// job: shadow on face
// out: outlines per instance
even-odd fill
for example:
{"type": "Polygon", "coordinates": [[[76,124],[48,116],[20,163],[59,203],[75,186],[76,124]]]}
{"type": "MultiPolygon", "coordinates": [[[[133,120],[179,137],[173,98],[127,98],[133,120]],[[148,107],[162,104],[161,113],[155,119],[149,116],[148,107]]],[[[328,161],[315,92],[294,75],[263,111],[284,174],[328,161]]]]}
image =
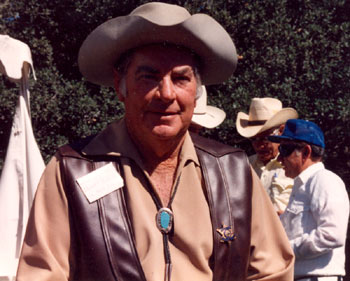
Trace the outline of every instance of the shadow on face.
{"type": "Polygon", "coordinates": [[[271,142],[268,140],[268,136],[275,135],[276,135],[278,128],[274,128],[269,130],[268,130],[256,135],[252,138],[250,138],[251,143],[255,152],[257,155],[258,159],[266,165],[268,162],[275,158],[278,154],[278,148],[279,144],[271,142]]]}

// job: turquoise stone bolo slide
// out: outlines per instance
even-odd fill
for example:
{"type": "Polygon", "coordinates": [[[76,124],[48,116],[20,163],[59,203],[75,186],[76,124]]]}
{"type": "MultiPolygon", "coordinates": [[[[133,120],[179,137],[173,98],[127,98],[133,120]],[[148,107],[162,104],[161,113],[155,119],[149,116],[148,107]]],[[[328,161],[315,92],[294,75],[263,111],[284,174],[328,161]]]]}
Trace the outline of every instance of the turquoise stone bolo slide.
{"type": "Polygon", "coordinates": [[[157,214],[156,217],[156,223],[159,230],[164,234],[166,234],[170,232],[172,228],[173,220],[173,215],[172,211],[168,208],[167,208],[164,207],[159,209],[157,214]]]}

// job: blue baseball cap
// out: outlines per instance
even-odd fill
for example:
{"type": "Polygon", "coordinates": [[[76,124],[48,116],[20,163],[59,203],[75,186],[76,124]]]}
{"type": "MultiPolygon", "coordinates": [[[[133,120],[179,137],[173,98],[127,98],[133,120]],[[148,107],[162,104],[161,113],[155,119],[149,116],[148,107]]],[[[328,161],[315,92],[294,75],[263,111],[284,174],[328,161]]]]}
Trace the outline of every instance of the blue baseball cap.
{"type": "Polygon", "coordinates": [[[322,131],[314,122],[298,119],[289,119],[286,123],[282,135],[270,136],[267,138],[272,142],[279,143],[283,140],[291,140],[304,141],[304,142],[325,148],[324,136],[322,131]]]}

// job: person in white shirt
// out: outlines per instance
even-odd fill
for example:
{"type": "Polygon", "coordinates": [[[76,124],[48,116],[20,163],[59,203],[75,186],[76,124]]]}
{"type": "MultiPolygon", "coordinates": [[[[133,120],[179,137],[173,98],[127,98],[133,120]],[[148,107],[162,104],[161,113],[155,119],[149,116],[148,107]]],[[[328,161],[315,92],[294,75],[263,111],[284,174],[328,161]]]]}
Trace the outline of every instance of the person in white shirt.
{"type": "Polygon", "coordinates": [[[324,136],[320,128],[313,122],[297,119],[287,120],[282,136],[269,136],[270,141],[280,143],[279,150],[280,154],[278,158],[282,163],[286,176],[294,178],[294,184],[288,205],[285,211],[280,217],[285,229],[296,257],[295,270],[295,280],[312,281],[316,280],[335,281],[342,280],[345,275],[345,245],[349,213],[349,198],[344,183],[340,177],[325,168],[322,159],[325,147],[324,136]]]}
{"type": "Polygon", "coordinates": [[[249,138],[256,154],[249,157],[250,163],[262,182],[278,214],[282,214],[288,203],[293,184],[293,180],[285,176],[284,171],[281,165],[277,160],[278,152],[278,144],[270,142],[267,138],[271,135],[280,135],[283,130],[285,122],[289,119],[298,118],[298,114],[294,108],[282,108],[282,102],[275,98],[266,97],[264,98],[253,98],[250,105],[249,113],[239,112],[236,121],[236,127],[239,134],[245,138],[249,138]]]}

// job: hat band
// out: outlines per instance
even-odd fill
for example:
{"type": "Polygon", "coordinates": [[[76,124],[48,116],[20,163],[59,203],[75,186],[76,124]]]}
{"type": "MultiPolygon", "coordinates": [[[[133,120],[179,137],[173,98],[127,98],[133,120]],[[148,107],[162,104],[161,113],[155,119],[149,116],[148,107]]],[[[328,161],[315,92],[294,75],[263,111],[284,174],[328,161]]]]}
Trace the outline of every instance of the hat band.
{"type": "Polygon", "coordinates": [[[267,120],[257,120],[255,121],[248,121],[248,126],[252,126],[263,125],[265,124],[267,120]]]}

